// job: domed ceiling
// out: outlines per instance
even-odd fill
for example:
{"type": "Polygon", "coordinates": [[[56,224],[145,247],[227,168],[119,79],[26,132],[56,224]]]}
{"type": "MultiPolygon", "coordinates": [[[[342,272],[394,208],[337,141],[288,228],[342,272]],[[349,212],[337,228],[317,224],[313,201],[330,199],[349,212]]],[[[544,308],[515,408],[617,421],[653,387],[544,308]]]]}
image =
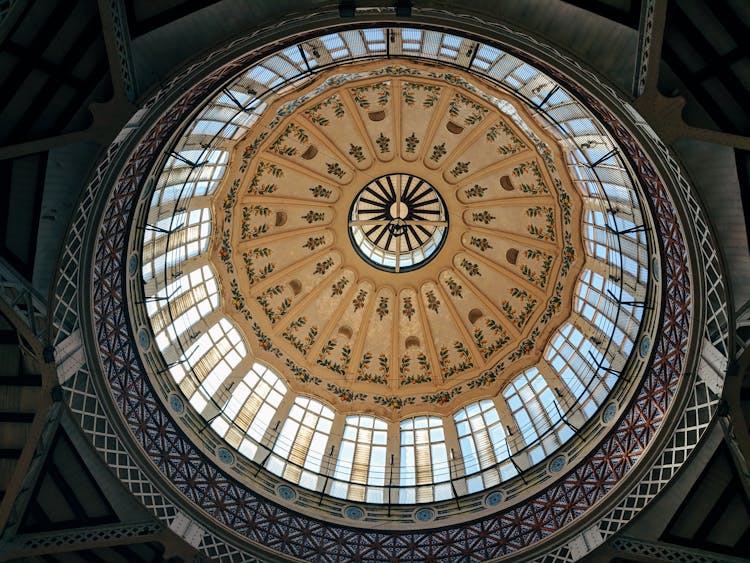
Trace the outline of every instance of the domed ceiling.
{"type": "Polygon", "coordinates": [[[311,86],[283,97],[233,150],[222,186],[215,195],[212,215],[224,218],[221,240],[213,245],[212,260],[222,282],[222,309],[242,327],[252,354],[282,372],[276,347],[293,370],[284,380],[298,392],[311,393],[335,405],[339,412],[366,412],[394,420],[417,412],[446,413],[469,400],[497,395],[510,376],[537,362],[550,332],[569,316],[574,282],[584,260],[580,241],[581,205],[555,142],[513,101],[457,72],[440,72],[417,65],[369,63],[341,74],[323,75],[311,86]],[[260,330],[247,323],[253,318],[260,330]]]}
{"type": "MultiPolygon", "coordinates": [[[[138,462],[110,461],[121,467],[140,467],[203,525],[207,534],[282,557],[313,560],[325,553],[338,562],[354,559],[494,559],[528,549],[628,491],[619,481],[642,475],[637,466],[662,427],[687,365],[692,300],[686,248],[671,197],[638,142],[611,112],[578,85],[487,43],[437,30],[395,27],[339,30],[236,57],[190,87],[171,105],[157,97],[109,195],[96,239],[91,281],[98,356],[113,403],[134,441],[138,462]]],[[[630,519],[618,508],[607,525],[616,530],[630,519]]],[[[188,84],[192,70],[174,84],[188,84]]]]}

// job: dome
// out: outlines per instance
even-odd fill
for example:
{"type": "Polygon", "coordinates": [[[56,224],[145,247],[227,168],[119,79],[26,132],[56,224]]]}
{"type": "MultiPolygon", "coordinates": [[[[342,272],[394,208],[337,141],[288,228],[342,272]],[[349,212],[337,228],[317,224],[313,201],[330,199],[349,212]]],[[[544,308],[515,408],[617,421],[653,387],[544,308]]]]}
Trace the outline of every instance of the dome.
{"type": "Polygon", "coordinates": [[[103,197],[103,219],[94,236],[92,317],[104,382],[145,463],[210,530],[278,557],[311,558],[332,541],[336,561],[362,557],[361,545],[403,545],[401,561],[436,556],[428,546],[450,528],[456,553],[471,550],[477,560],[522,556],[550,546],[606,509],[613,509],[642,474],[640,461],[669,436],[661,430],[682,385],[692,323],[690,270],[677,206],[636,135],[613,93],[599,87],[595,94],[543,58],[518,49],[524,38],[505,29],[506,44],[440,22],[420,27],[378,21],[234,47],[203,66],[193,84],[178,76],[167,99],[155,99],[111,192],[103,197]]]}
{"type": "MultiPolygon", "coordinates": [[[[615,141],[583,105],[538,70],[501,51],[477,46],[477,60],[512,69],[527,82],[514,88],[513,81],[402,58],[330,65],[311,75],[285,80],[267,70],[293,64],[288,48],[254,64],[213,98],[186,128],[155,181],[150,208],[144,216],[142,274],[146,312],[165,368],[156,379],[225,441],[226,446],[287,481],[337,498],[376,504],[414,504],[465,496],[508,481],[563,449],[609,399],[638,339],[647,294],[651,256],[639,191],[624,160],[614,155],[615,141]],[[553,117],[562,106],[576,117],[559,124],[553,117]],[[535,83],[536,100],[522,96],[535,83]]],[[[405,28],[357,31],[375,51],[388,34],[405,46],[422,43],[460,44],[458,36],[405,28]]],[[[339,34],[316,39],[328,50],[350,36],[339,34]]],[[[621,384],[611,409],[628,394],[621,384]]]]}

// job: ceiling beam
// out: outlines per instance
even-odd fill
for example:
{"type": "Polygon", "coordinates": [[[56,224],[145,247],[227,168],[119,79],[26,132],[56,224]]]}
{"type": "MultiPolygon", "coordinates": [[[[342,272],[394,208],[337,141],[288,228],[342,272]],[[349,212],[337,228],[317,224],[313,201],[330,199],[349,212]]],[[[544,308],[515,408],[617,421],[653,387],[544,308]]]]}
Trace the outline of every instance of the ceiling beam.
{"type": "Polygon", "coordinates": [[[667,2],[654,0],[642,0],[638,31],[639,35],[632,89],[632,94],[637,98],[648,92],[655,92],[657,87],[666,20],[667,2]]]}
{"type": "Polygon", "coordinates": [[[123,0],[98,0],[98,4],[102,30],[109,64],[110,75],[113,87],[115,99],[122,98],[132,103],[137,99],[138,93],[135,68],[131,47],[131,41],[127,14],[123,0]]]}
{"type": "Polygon", "coordinates": [[[168,9],[162,11],[152,16],[139,21],[135,9],[135,1],[129,1],[127,5],[127,18],[131,37],[134,38],[164,26],[187,15],[216,3],[221,0],[186,0],[168,9]]]}

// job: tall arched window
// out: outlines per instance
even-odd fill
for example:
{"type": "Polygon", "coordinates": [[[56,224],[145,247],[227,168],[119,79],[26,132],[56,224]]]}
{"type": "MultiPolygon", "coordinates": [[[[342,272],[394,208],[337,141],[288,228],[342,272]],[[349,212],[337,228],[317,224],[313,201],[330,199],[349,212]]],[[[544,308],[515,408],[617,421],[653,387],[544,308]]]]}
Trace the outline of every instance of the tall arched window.
{"type": "Polygon", "coordinates": [[[400,430],[400,503],[428,502],[449,498],[453,495],[449,484],[450,474],[442,418],[429,416],[420,416],[401,421],[400,430]]]}
{"type": "Polygon", "coordinates": [[[555,406],[555,396],[542,375],[537,368],[531,368],[518,375],[506,388],[503,394],[513,417],[520,431],[524,443],[529,447],[528,452],[532,463],[538,463],[573,435],[571,430],[567,427],[558,425],[560,417],[555,406]],[[554,432],[548,432],[557,425],[554,432]]]}
{"type": "Polygon", "coordinates": [[[257,444],[262,441],[288,388],[273,371],[260,363],[256,362],[244,378],[237,383],[220,416],[212,422],[212,427],[232,445],[240,450],[243,454],[252,459],[257,451],[257,444]]]}
{"type": "Polygon", "coordinates": [[[317,489],[318,476],[325,453],[325,449],[334,418],[334,411],[317,400],[298,395],[279,434],[273,447],[273,452],[267,463],[268,469],[286,479],[309,488],[317,489]]]}
{"type": "Polygon", "coordinates": [[[386,474],[390,469],[386,462],[387,436],[387,423],[383,420],[370,416],[348,416],[338,454],[331,491],[333,496],[355,500],[380,503],[385,501],[384,488],[386,481],[386,474]]]}
{"type": "Polygon", "coordinates": [[[509,457],[505,431],[493,401],[489,400],[485,400],[469,405],[455,413],[454,419],[462,455],[468,490],[469,494],[490,487],[505,479],[512,477],[516,472],[511,463],[493,467],[509,457]]]}
{"type": "Polygon", "coordinates": [[[160,220],[145,230],[143,240],[142,268],[143,280],[147,281],[164,270],[205,251],[208,246],[211,230],[211,213],[209,208],[201,208],[180,212],[160,220]]]}
{"type": "Polygon", "coordinates": [[[616,376],[603,368],[609,368],[609,363],[594,344],[577,328],[567,322],[553,337],[545,352],[545,358],[568,388],[580,407],[586,418],[591,417],[604,400],[616,382],[616,376]],[[602,368],[596,368],[600,363],[602,368]]]}

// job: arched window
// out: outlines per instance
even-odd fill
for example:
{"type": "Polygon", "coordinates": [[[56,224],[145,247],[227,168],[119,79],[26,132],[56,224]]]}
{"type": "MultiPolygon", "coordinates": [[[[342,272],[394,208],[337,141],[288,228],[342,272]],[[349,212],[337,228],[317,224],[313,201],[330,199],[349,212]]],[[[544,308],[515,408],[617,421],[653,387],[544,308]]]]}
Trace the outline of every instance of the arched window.
{"type": "Polygon", "coordinates": [[[469,494],[497,484],[502,480],[512,477],[516,472],[511,463],[504,464],[490,471],[484,471],[509,457],[505,431],[493,401],[489,400],[485,400],[469,405],[455,413],[454,419],[462,455],[467,485],[469,494]]]}
{"type": "Polygon", "coordinates": [[[545,352],[545,358],[563,382],[568,388],[580,407],[586,418],[591,417],[604,400],[616,382],[616,376],[602,368],[606,368],[610,365],[594,344],[577,328],[567,322],[552,338],[550,343],[545,352]],[[597,369],[600,362],[602,367],[597,369]]]}
{"type": "Polygon", "coordinates": [[[234,386],[231,395],[220,416],[213,421],[212,427],[232,445],[249,458],[253,458],[257,450],[257,444],[262,441],[287,391],[287,387],[273,371],[265,366],[256,362],[248,373],[234,386]]]}
{"type": "Polygon", "coordinates": [[[210,266],[204,266],[176,279],[158,291],[145,303],[149,315],[157,344],[162,352],[166,351],[186,331],[194,327],[202,318],[219,306],[218,287],[213,271],[210,266]]]}
{"type": "Polygon", "coordinates": [[[383,420],[370,416],[348,416],[340,446],[334,474],[334,482],[331,488],[331,496],[361,501],[381,503],[385,501],[383,487],[386,481],[386,471],[390,470],[386,462],[387,434],[387,423],[383,420]]]}
{"type": "Polygon", "coordinates": [[[218,393],[220,386],[246,355],[246,348],[236,328],[227,319],[221,319],[199,338],[181,357],[181,361],[170,368],[170,372],[195,409],[200,413],[210,406],[219,409],[224,405],[217,404],[217,398],[224,402],[228,396],[227,392],[218,393]]]}
{"type": "Polygon", "coordinates": [[[211,230],[211,212],[207,207],[188,211],[179,212],[158,221],[145,230],[143,240],[142,268],[143,280],[147,281],[167,268],[174,266],[187,259],[198,255],[207,249],[211,230]]]}
{"type": "Polygon", "coordinates": [[[419,416],[401,422],[400,429],[400,503],[427,502],[441,500],[452,497],[452,493],[449,482],[450,474],[442,418],[430,416],[419,416]]]}
{"type": "Polygon", "coordinates": [[[565,426],[558,425],[560,417],[555,406],[555,396],[542,375],[537,368],[531,368],[518,375],[506,388],[503,395],[507,402],[510,411],[520,431],[525,445],[529,446],[528,453],[533,464],[540,461],[572,436],[572,431],[565,426]],[[555,425],[559,426],[553,432],[549,432],[555,425]]]}
{"type": "Polygon", "coordinates": [[[329,434],[333,423],[334,411],[317,400],[298,395],[279,434],[273,447],[273,452],[267,463],[267,469],[292,482],[299,483],[308,488],[317,489],[318,473],[321,467],[329,434]]]}
{"type": "Polygon", "coordinates": [[[633,296],[617,284],[601,275],[590,270],[586,270],[581,274],[574,309],[601,331],[603,340],[611,335],[614,346],[627,357],[632,351],[634,339],[636,338],[643,312],[642,308],[631,305],[622,305],[618,307],[617,298],[624,302],[634,302],[633,296]]]}

